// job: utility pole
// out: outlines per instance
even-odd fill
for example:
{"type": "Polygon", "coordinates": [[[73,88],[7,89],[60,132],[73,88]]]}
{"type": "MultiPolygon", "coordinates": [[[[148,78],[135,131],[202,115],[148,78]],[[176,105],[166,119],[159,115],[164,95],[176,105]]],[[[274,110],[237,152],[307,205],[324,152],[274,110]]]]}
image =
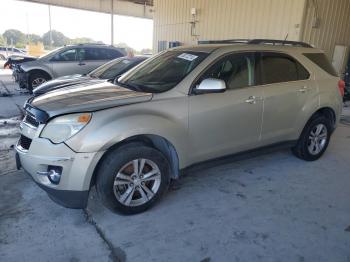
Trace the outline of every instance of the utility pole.
{"type": "Polygon", "coordinates": [[[50,40],[49,46],[51,50],[52,44],[52,34],[51,19],[51,11],[50,4],[48,4],[49,21],[49,42],[50,40]]]}
{"type": "Polygon", "coordinates": [[[27,33],[27,41],[28,47],[30,43],[29,28],[29,24],[28,13],[26,13],[26,19],[27,33]]]}
{"type": "Polygon", "coordinates": [[[111,0],[111,44],[113,47],[114,43],[114,0],[111,0]]]}

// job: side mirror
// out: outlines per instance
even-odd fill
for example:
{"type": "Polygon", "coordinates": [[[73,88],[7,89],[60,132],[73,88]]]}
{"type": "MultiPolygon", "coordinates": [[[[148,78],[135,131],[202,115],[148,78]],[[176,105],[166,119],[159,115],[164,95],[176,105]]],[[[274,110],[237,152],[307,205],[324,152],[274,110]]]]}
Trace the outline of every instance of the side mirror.
{"type": "Polygon", "coordinates": [[[211,78],[207,78],[209,79],[204,79],[194,90],[196,94],[211,93],[220,93],[225,91],[226,89],[226,84],[223,80],[211,78]]]}
{"type": "Polygon", "coordinates": [[[121,76],[119,75],[117,76],[113,79],[113,84],[117,85],[119,81],[118,81],[121,76]]]}

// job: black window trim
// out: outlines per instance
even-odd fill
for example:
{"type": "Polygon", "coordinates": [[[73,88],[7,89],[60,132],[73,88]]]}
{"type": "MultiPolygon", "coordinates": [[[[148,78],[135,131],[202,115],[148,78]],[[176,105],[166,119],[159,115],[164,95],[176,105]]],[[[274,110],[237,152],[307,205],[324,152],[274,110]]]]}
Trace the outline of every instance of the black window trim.
{"type": "MultiPolygon", "coordinates": [[[[195,90],[196,85],[199,79],[215,64],[226,57],[233,55],[237,55],[249,53],[251,55],[254,60],[254,64],[255,68],[254,73],[254,84],[250,86],[242,87],[235,89],[226,89],[225,92],[238,90],[240,89],[253,87],[258,86],[256,80],[258,75],[257,74],[257,67],[256,69],[257,63],[256,65],[257,57],[257,52],[259,52],[260,51],[252,50],[244,50],[242,51],[232,51],[221,55],[214,60],[208,65],[204,68],[200,74],[198,74],[196,78],[192,81],[188,94],[190,96],[196,95],[209,94],[210,93],[196,93],[195,90]]],[[[204,62],[203,60],[202,63],[204,62]]]]}
{"type": "Polygon", "coordinates": [[[258,73],[256,77],[257,81],[256,85],[259,86],[265,86],[277,84],[288,83],[292,83],[302,81],[308,81],[312,80],[312,74],[308,68],[301,62],[293,56],[287,53],[278,51],[264,50],[258,50],[256,54],[256,60],[255,62],[257,67],[258,67],[256,71],[258,73]],[[262,84],[261,75],[262,75],[262,71],[261,58],[264,53],[268,53],[272,54],[279,55],[282,57],[286,57],[293,61],[298,63],[308,72],[309,76],[307,79],[301,79],[289,81],[278,82],[266,84],[262,84]]]}

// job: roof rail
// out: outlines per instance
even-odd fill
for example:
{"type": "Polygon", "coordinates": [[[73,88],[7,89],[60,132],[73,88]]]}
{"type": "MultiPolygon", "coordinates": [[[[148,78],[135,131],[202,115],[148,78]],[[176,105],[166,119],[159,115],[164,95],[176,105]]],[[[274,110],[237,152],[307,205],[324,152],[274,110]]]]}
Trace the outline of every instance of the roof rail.
{"type": "Polygon", "coordinates": [[[89,42],[91,43],[88,42],[86,43],[79,43],[75,45],[95,45],[102,46],[106,46],[106,44],[102,43],[97,43],[89,42]]]}
{"type": "Polygon", "coordinates": [[[311,45],[304,42],[292,41],[283,40],[263,39],[228,39],[226,40],[204,40],[198,41],[198,44],[247,44],[264,45],[262,44],[269,45],[280,45],[295,46],[309,48],[313,48],[311,45]]]}
{"type": "Polygon", "coordinates": [[[304,42],[295,41],[281,40],[262,39],[254,39],[249,41],[249,44],[262,44],[279,45],[283,45],[296,46],[309,48],[313,48],[311,45],[304,42]]]}
{"type": "Polygon", "coordinates": [[[231,44],[242,43],[249,44],[247,43],[251,40],[247,39],[229,39],[225,40],[202,40],[198,41],[198,44],[231,44]]]}

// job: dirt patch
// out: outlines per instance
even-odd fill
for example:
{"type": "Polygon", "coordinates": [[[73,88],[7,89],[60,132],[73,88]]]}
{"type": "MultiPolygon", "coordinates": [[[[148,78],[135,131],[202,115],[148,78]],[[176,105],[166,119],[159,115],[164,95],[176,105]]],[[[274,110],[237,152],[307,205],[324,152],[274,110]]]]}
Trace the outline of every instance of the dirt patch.
{"type": "Polygon", "coordinates": [[[17,142],[20,135],[19,127],[20,119],[19,117],[8,119],[0,119],[0,175],[7,174],[16,170],[15,157],[15,152],[14,147],[17,142]]]}

